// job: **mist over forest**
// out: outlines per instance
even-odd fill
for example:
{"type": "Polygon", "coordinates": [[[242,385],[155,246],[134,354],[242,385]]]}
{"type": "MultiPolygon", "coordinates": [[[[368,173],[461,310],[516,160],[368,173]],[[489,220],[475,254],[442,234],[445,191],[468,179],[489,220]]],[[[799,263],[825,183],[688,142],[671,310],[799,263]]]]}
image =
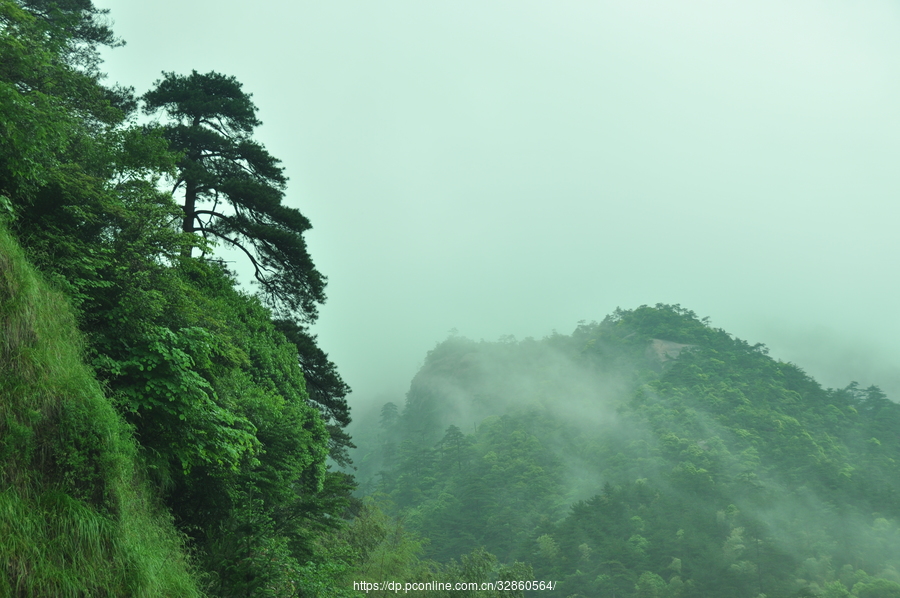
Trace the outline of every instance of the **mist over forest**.
{"type": "Polygon", "coordinates": [[[424,554],[441,561],[482,545],[502,559],[531,563],[537,579],[560,579],[561,596],[774,596],[895,595],[900,535],[893,515],[897,486],[893,457],[879,457],[885,435],[894,444],[899,408],[876,386],[861,388],[855,381],[839,389],[824,388],[796,365],[771,359],[764,344],[751,345],[709,324],[681,306],[658,305],[614,312],[601,323],[581,323],[571,335],[555,334],[540,340],[477,342],[453,335],[430,351],[402,404],[383,404],[377,429],[373,413],[353,436],[361,448],[353,453],[361,488],[380,496],[409,527],[431,539],[424,554]]]}
{"type": "Polygon", "coordinates": [[[899,84],[900,14],[894,4],[732,3],[543,5],[275,3],[264,11],[212,0],[134,5],[102,0],[0,0],[0,598],[116,596],[359,598],[363,596],[633,598],[900,598],[900,322],[893,314],[899,84]]]}

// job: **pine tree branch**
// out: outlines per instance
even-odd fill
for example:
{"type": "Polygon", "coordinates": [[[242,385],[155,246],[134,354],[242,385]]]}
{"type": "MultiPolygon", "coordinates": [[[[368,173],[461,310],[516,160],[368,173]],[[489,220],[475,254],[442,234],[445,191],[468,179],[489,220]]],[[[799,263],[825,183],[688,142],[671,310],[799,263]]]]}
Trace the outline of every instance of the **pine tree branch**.
{"type": "MultiPolygon", "coordinates": [[[[266,286],[269,281],[262,273],[267,269],[260,265],[255,256],[240,243],[219,232],[205,227],[201,224],[198,228],[202,233],[209,233],[230,243],[245,253],[255,268],[254,276],[260,283],[266,286]]],[[[212,213],[204,210],[195,212],[195,215],[201,212],[206,213],[212,213]]],[[[223,215],[213,213],[214,215],[221,216],[223,215]]]]}

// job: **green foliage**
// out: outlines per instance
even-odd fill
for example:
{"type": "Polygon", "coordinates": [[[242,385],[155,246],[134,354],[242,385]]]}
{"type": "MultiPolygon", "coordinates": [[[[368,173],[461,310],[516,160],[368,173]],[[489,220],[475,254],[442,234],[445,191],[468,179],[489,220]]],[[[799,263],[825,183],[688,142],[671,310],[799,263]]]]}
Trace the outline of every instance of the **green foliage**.
{"type": "Polygon", "coordinates": [[[427,598],[449,598],[453,596],[499,598],[522,597],[522,589],[507,590],[465,589],[444,589],[437,585],[463,582],[477,585],[499,581],[522,581],[534,579],[531,567],[517,561],[511,565],[500,565],[496,557],[480,547],[444,564],[424,559],[423,550],[426,540],[408,529],[403,520],[391,517],[372,499],[366,501],[352,521],[344,528],[320,539],[331,564],[330,571],[334,577],[332,594],[302,594],[312,596],[344,596],[338,592],[347,588],[347,596],[390,596],[405,591],[405,584],[420,584],[414,593],[427,598]],[[370,583],[397,582],[399,587],[382,587],[366,592],[350,591],[359,582],[370,583]]]}
{"type": "Polygon", "coordinates": [[[198,464],[237,470],[243,461],[257,452],[259,445],[253,424],[219,404],[217,393],[201,372],[208,371],[214,339],[204,328],[190,327],[175,331],[158,327],[149,331],[141,345],[131,345],[127,358],[116,363],[98,357],[98,362],[109,375],[128,379],[128,385],[123,384],[119,393],[124,408],[134,414],[148,414],[153,424],[140,426],[145,446],[168,452],[181,466],[185,473],[198,464]]]}
{"type": "Polygon", "coordinates": [[[169,518],[154,507],[150,492],[137,471],[137,453],[128,429],[103,394],[89,368],[81,361],[82,344],[68,306],[27,264],[23,254],[4,229],[0,228],[0,397],[0,485],[0,561],[6,564],[0,579],[0,592],[4,595],[105,596],[159,595],[200,596],[185,556],[181,537],[176,533],[169,518]]]}
{"type": "Polygon", "coordinates": [[[0,140],[0,191],[12,193],[22,188],[30,188],[43,181],[46,165],[56,165],[56,157],[67,145],[69,134],[67,129],[74,124],[62,100],[55,98],[44,81],[68,78],[69,71],[60,61],[57,53],[43,45],[43,31],[39,21],[11,0],[3,0],[0,4],[0,53],[4,58],[0,73],[0,110],[4,115],[0,140]]]}
{"type": "Polygon", "coordinates": [[[891,580],[883,579],[874,579],[868,582],[855,584],[853,588],[853,593],[859,598],[900,598],[900,584],[891,580]]]}
{"type": "Polygon", "coordinates": [[[275,320],[275,326],[296,348],[311,402],[317,406],[324,416],[329,434],[329,456],[338,464],[343,467],[351,466],[348,450],[354,448],[349,436],[343,429],[351,423],[350,409],[345,398],[350,389],[340,376],[336,367],[316,343],[316,337],[310,334],[307,328],[291,320],[275,320]]]}
{"type": "Polygon", "coordinates": [[[26,200],[63,165],[71,161],[72,156],[92,145],[91,137],[120,122],[128,107],[129,95],[127,91],[105,89],[99,82],[97,45],[118,45],[110,30],[97,19],[105,12],[95,8],[90,0],[71,0],[61,2],[1,0],[0,5],[0,53],[4,58],[0,67],[0,109],[4,116],[0,129],[0,191],[18,200],[26,200]]]}
{"type": "Polygon", "coordinates": [[[554,335],[541,341],[476,343],[454,336],[434,349],[413,381],[404,410],[397,416],[387,407],[383,417],[396,442],[376,441],[369,446],[383,446],[364,462],[381,464],[379,490],[389,493],[410,528],[430,538],[427,555],[443,560],[483,545],[503,559],[531,561],[539,579],[557,579],[565,596],[784,596],[893,591],[900,547],[900,448],[895,441],[900,409],[877,388],[824,389],[796,366],[771,359],[763,345],[753,346],[711,326],[680,306],[659,306],[617,311],[601,323],[581,324],[571,336],[554,335]]]}
{"type": "Polygon", "coordinates": [[[315,556],[314,537],[324,529],[338,524],[349,488],[324,470],[329,438],[319,411],[308,399],[296,349],[275,328],[269,313],[258,300],[236,291],[232,278],[216,266],[195,262],[181,273],[186,304],[182,311],[167,314],[167,319],[191,325],[177,329],[149,328],[158,334],[145,344],[129,341],[120,358],[103,366],[109,384],[129,411],[143,444],[154,452],[147,457],[166,489],[166,501],[179,524],[195,542],[204,569],[212,572],[210,590],[217,595],[269,595],[276,588],[294,587],[296,576],[287,574],[315,556]]]}
{"type": "Polygon", "coordinates": [[[165,128],[171,147],[182,155],[174,188],[184,187],[184,215],[182,227],[185,232],[199,231],[204,237],[217,238],[243,251],[254,266],[256,279],[269,302],[288,316],[298,317],[308,322],[316,319],[318,305],[324,301],[325,279],[315,268],[302,235],[312,225],[298,210],[282,205],[286,179],[278,161],[249,135],[260,123],[256,116],[256,107],[235,78],[212,72],[203,75],[194,71],[186,77],[167,72],[143,98],[148,114],[162,109],[171,121],[165,128]],[[209,209],[199,209],[198,203],[212,203],[209,209]],[[223,201],[231,211],[217,208],[223,201]]]}
{"type": "MultiPolygon", "coordinates": [[[[0,219],[12,225],[31,259],[76,308],[74,319],[60,305],[35,310],[19,304],[29,295],[15,279],[0,292],[0,313],[28,313],[33,320],[12,319],[0,339],[0,364],[22,375],[0,377],[0,396],[10,397],[0,410],[0,463],[5,481],[17,490],[9,498],[10,511],[32,509],[1,555],[13,559],[23,580],[25,595],[197,595],[197,584],[187,572],[182,544],[187,537],[209,591],[222,595],[285,595],[300,592],[305,571],[330,571],[314,545],[316,537],[341,525],[353,485],[350,477],[325,470],[329,442],[338,458],[352,445],[343,428],[350,420],[344,397],[349,390],[303,325],[281,321],[280,332],[259,299],[237,291],[233,277],[208,256],[214,246],[175,225],[185,215],[169,194],[158,191],[159,179],[176,175],[186,156],[170,151],[171,129],[134,126],[124,117],[137,106],[129,91],[101,86],[97,46],[119,44],[90,0],[0,0],[0,108],[4,115],[0,145],[0,219]],[[99,539],[104,551],[81,547],[46,553],[64,565],[26,556],[28,544],[66,545],[59,539],[79,521],[99,539]],[[80,359],[76,322],[85,333],[84,354],[94,372],[57,347],[44,357],[43,337],[54,337],[80,359]],[[44,331],[53,310],[68,318],[62,330],[44,331]],[[122,575],[100,579],[110,571],[96,559],[119,564],[122,575]],[[309,370],[315,397],[310,399],[301,367],[309,370]],[[199,245],[203,256],[194,260],[184,248],[199,245]],[[56,517],[63,531],[41,523],[45,517],[56,517]],[[60,508],[45,508],[42,496],[60,508]],[[48,380],[65,388],[44,387],[48,380]]],[[[242,132],[234,131],[235,159],[220,191],[270,218],[244,223],[269,245],[257,264],[268,269],[270,259],[284,259],[297,295],[282,298],[303,306],[310,320],[323,296],[324,279],[311,265],[300,235],[310,224],[297,212],[279,205],[284,178],[276,161],[242,132]],[[241,178],[241,166],[254,168],[254,176],[241,178]]]]}

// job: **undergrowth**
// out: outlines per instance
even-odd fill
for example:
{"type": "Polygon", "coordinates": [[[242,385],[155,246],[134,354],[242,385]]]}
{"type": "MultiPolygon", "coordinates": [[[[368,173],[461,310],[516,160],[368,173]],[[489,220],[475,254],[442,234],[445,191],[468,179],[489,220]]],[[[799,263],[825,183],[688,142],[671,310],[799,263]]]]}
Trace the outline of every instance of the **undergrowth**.
{"type": "Polygon", "coordinates": [[[82,358],[82,343],[70,308],[63,297],[52,290],[28,262],[20,248],[0,222],[0,597],[202,596],[182,539],[164,510],[157,507],[138,467],[138,453],[130,430],[116,412],[82,358]]]}

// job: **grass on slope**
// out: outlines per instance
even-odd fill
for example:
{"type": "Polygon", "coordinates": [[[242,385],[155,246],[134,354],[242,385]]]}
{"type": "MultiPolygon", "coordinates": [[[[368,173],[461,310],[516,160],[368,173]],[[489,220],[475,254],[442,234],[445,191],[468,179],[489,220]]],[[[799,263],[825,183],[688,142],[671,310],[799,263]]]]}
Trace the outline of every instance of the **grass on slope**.
{"type": "Polygon", "coordinates": [[[82,357],[82,345],[71,310],[62,296],[50,289],[27,261],[21,249],[0,223],[0,564],[0,596],[98,596],[201,596],[198,585],[187,559],[182,540],[166,514],[155,507],[137,466],[137,451],[130,432],[105,396],[82,357]]]}

